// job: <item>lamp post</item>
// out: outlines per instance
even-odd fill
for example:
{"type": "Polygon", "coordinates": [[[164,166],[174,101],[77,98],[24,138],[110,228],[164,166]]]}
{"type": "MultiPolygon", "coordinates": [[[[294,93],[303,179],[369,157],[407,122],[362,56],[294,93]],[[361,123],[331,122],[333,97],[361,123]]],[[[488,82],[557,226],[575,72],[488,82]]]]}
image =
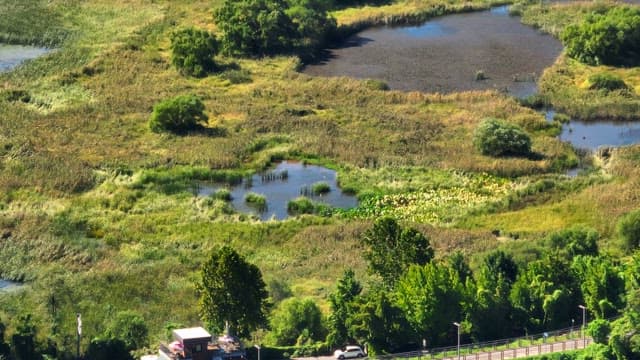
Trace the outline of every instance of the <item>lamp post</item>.
{"type": "Polygon", "coordinates": [[[256,344],[254,344],[254,346],[257,350],[257,356],[258,354],[257,360],[260,360],[261,356],[260,358],[260,353],[261,349],[260,345],[256,344]]]}
{"type": "Polygon", "coordinates": [[[583,345],[583,349],[586,345],[585,331],[586,321],[586,306],[582,305],[578,305],[579,308],[582,309],[582,328],[581,333],[582,331],[583,345]]]}
{"type": "Polygon", "coordinates": [[[457,356],[458,360],[460,360],[460,330],[461,324],[457,322],[454,322],[453,325],[455,325],[457,328],[457,356]]]}
{"type": "Polygon", "coordinates": [[[575,320],[572,317],[571,322],[571,327],[570,334],[570,338],[573,339],[573,333],[575,320]]]}
{"type": "Polygon", "coordinates": [[[77,313],[77,359],[79,360],[80,358],[80,346],[82,330],[82,325],[81,314],[79,313],[77,313]]]}

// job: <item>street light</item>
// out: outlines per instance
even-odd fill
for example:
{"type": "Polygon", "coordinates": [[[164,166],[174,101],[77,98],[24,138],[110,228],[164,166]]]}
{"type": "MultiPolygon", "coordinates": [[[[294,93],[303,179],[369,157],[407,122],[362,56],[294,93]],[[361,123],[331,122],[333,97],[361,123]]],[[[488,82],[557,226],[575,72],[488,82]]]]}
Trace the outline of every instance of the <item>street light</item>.
{"type": "Polygon", "coordinates": [[[458,360],[460,360],[460,330],[461,324],[457,322],[454,322],[453,325],[455,325],[457,328],[457,354],[458,360]]]}
{"type": "Polygon", "coordinates": [[[257,350],[258,357],[257,360],[260,360],[260,352],[261,348],[260,345],[256,344],[254,344],[254,346],[257,350]]]}
{"type": "Polygon", "coordinates": [[[585,331],[586,321],[586,306],[582,305],[578,305],[579,308],[582,309],[582,320],[583,318],[582,325],[582,329],[583,347],[587,346],[586,345],[585,331]]]}
{"type": "Polygon", "coordinates": [[[570,334],[570,338],[573,339],[573,337],[574,325],[575,321],[572,317],[571,322],[571,327],[570,334]]]}

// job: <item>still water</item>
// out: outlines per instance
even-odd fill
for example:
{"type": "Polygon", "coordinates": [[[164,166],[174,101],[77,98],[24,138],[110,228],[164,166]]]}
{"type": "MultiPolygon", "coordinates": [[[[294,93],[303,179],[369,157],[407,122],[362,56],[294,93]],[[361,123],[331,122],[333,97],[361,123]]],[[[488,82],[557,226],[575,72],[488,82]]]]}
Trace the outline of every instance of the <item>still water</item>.
{"type": "Polygon", "coordinates": [[[8,71],[26,60],[32,59],[42,55],[50,51],[49,49],[29,46],[0,44],[0,72],[8,71]]]}
{"type": "MultiPolygon", "coordinates": [[[[250,182],[246,180],[241,184],[230,189],[233,197],[232,204],[237,211],[256,215],[262,220],[275,219],[284,219],[288,217],[287,206],[289,201],[298,197],[304,192],[308,192],[313,184],[320,182],[326,182],[330,187],[331,191],[321,196],[313,196],[307,195],[311,200],[324,203],[336,208],[352,208],[358,205],[356,197],[342,193],[338,186],[336,171],[319,166],[311,165],[305,165],[299,162],[284,161],[280,163],[273,169],[267,172],[253,175],[250,182]],[[260,211],[245,202],[245,194],[252,192],[264,195],[267,201],[267,207],[264,211],[260,211]],[[280,176],[286,172],[286,177],[280,176]]],[[[207,196],[224,186],[216,184],[206,184],[199,189],[199,195],[207,196]]]]}
{"type": "Polygon", "coordinates": [[[339,48],[331,49],[328,57],[319,63],[306,66],[303,72],[314,76],[346,76],[358,78],[369,78],[383,80],[393,89],[448,93],[457,91],[495,89],[505,91],[514,96],[525,97],[536,92],[535,81],[545,68],[551,65],[562,51],[562,45],[558,40],[520,23],[519,18],[508,16],[507,7],[502,6],[487,11],[450,15],[433,19],[419,26],[397,27],[377,27],[363,31],[347,39],[339,48]],[[476,80],[476,75],[480,70],[486,75],[486,80],[476,80]]]}

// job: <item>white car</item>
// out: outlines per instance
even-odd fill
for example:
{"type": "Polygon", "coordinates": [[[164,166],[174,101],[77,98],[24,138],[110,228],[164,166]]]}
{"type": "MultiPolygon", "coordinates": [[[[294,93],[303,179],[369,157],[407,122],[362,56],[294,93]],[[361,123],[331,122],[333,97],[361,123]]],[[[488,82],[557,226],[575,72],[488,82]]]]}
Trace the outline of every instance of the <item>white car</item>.
{"type": "Polygon", "coordinates": [[[361,346],[350,345],[348,346],[347,346],[343,349],[339,349],[334,352],[334,357],[339,360],[342,360],[350,358],[361,358],[366,356],[366,355],[360,347],[361,346]]]}

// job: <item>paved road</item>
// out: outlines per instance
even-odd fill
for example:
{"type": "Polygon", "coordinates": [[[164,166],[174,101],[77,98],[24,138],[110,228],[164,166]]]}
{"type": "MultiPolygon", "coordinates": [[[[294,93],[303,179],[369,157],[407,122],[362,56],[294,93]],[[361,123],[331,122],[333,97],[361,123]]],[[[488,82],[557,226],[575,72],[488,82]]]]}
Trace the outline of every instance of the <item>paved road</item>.
{"type": "MultiPolygon", "coordinates": [[[[557,342],[553,342],[510,349],[505,349],[486,352],[468,353],[469,350],[464,349],[460,355],[460,360],[505,360],[533,356],[555,352],[559,352],[571,350],[582,349],[593,341],[590,337],[585,339],[579,339],[557,342]]],[[[405,358],[409,357],[414,358],[432,359],[453,360],[457,360],[458,356],[448,357],[442,357],[441,355],[424,352],[420,357],[418,353],[407,354],[387,355],[379,358],[384,359],[405,358]]],[[[316,357],[294,358],[297,360],[334,360],[333,356],[322,356],[316,357]]]]}

